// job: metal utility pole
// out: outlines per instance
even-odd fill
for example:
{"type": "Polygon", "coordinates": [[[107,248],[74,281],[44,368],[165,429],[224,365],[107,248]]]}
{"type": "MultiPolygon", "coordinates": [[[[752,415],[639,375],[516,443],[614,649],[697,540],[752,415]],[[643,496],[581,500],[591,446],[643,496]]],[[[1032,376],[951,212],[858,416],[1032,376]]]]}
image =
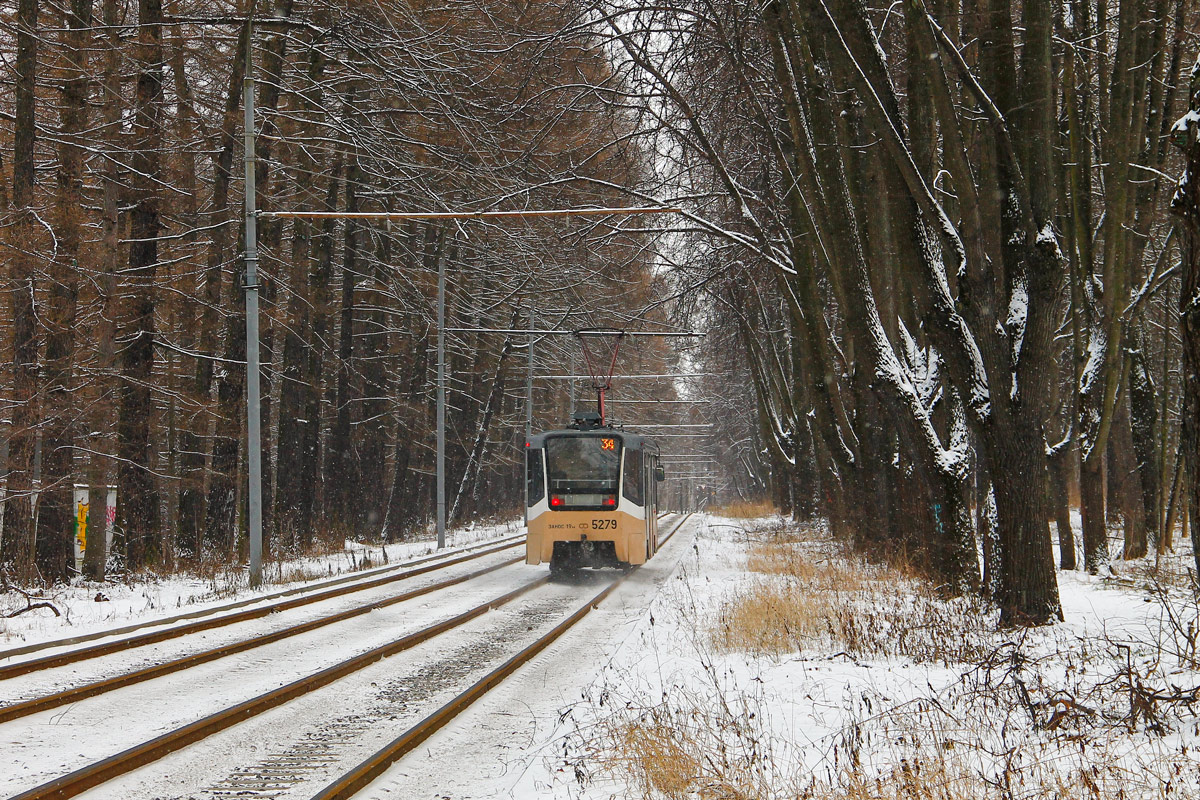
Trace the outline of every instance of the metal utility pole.
{"type": "Polygon", "coordinates": [[[533,366],[534,360],[533,353],[534,307],[531,300],[528,305],[528,325],[530,332],[528,338],[526,389],[525,437],[526,443],[530,440],[532,429],[532,401],[533,366]]]}
{"type": "MultiPolygon", "coordinates": [[[[533,352],[534,307],[531,300],[528,304],[528,325],[530,332],[527,342],[527,365],[525,409],[525,443],[527,447],[532,434],[532,414],[533,352]]],[[[523,514],[525,524],[528,524],[528,482],[525,481],[525,500],[523,514]]]]}
{"type": "Polygon", "coordinates": [[[254,79],[252,69],[252,26],[247,39],[243,87],[245,116],[244,144],[245,186],[245,272],[244,281],[245,301],[247,373],[246,397],[247,404],[248,512],[250,574],[249,579],[251,587],[260,586],[262,579],[261,419],[257,266],[258,258],[256,236],[257,211],[256,207],[254,79]]]}
{"type": "Polygon", "coordinates": [[[446,512],[445,437],[445,341],[445,258],[438,258],[437,316],[437,390],[436,413],[437,442],[436,447],[436,518],[437,546],[440,550],[445,547],[446,512]]]}

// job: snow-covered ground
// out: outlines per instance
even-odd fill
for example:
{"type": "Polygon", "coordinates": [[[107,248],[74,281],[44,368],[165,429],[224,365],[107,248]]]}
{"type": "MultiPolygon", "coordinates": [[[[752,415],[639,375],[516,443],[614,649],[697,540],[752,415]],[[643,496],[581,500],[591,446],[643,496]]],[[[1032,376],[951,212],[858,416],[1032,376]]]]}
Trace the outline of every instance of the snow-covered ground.
{"type": "MultiPolygon", "coordinates": [[[[821,621],[829,630],[799,637],[799,645],[754,654],[723,649],[719,643],[740,598],[753,586],[789,584],[787,579],[747,571],[747,550],[791,527],[785,522],[706,519],[693,549],[622,648],[606,660],[543,747],[551,755],[529,769],[514,793],[586,798],[639,796],[970,797],[1190,797],[1200,796],[1198,618],[1196,600],[1179,587],[1156,587],[1144,579],[1149,564],[1116,564],[1119,575],[1095,577],[1078,572],[1059,573],[1066,623],[1036,630],[995,631],[995,612],[974,603],[943,602],[900,574],[879,572],[880,587],[838,586],[843,574],[835,569],[822,580],[821,566],[839,562],[833,542],[808,540],[791,545],[817,566],[813,581],[791,579],[801,598],[816,592],[840,596],[821,621]]],[[[1191,544],[1182,542],[1166,574],[1183,575],[1191,544]]]]}
{"type": "MultiPolygon", "coordinates": [[[[367,788],[362,798],[486,798],[765,797],[1200,797],[1200,709],[1196,605],[1179,583],[1152,584],[1150,563],[1116,564],[1116,574],[1098,577],[1076,572],[1058,574],[1067,622],[1039,630],[995,631],[995,613],[980,603],[942,600],[908,575],[859,563],[817,530],[799,531],[781,520],[742,520],[696,516],[658,554],[573,630],[367,788]],[[808,611],[819,625],[740,649],[731,635],[740,604],[766,586],[817,605],[808,611]],[[798,576],[754,566],[764,541],[778,552],[795,551],[805,566],[798,576]]],[[[213,602],[211,586],[130,592],[109,618],[88,618],[86,595],[57,597],[78,627],[120,624],[192,603],[213,602]]],[[[295,754],[294,745],[192,747],[170,757],[168,772],[181,773],[201,765],[214,777],[295,754]]],[[[445,652],[384,660],[368,682],[372,688],[390,679],[412,689],[405,668],[429,675],[428,665],[458,656],[445,652]]],[[[147,782],[129,778],[120,786],[122,798],[213,795],[172,795],[170,776],[147,782]]],[[[407,709],[390,716],[373,709],[374,739],[394,737],[409,724],[407,709]]],[[[63,621],[42,621],[10,633],[20,640],[61,637],[63,621]]],[[[487,616],[479,629],[506,630],[522,623],[510,615],[487,616]]],[[[1189,541],[1163,572],[1183,576],[1189,541]]],[[[510,574],[524,578],[539,568],[515,567],[510,574]]],[[[513,532],[503,529],[479,533],[477,540],[513,532]]],[[[266,714],[257,730],[272,729],[266,714]]]]}

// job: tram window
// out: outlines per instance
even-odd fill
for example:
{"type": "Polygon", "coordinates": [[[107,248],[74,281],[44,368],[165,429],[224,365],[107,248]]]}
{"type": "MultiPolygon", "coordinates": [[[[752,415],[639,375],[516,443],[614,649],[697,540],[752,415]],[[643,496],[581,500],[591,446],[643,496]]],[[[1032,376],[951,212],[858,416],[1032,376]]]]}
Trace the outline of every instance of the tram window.
{"type": "Polygon", "coordinates": [[[542,453],[541,449],[530,448],[526,450],[527,462],[527,505],[533,506],[545,496],[545,485],[542,453]]]}
{"type": "Polygon", "coordinates": [[[623,484],[624,497],[638,505],[643,505],[643,466],[642,459],[643,451],[631,449],[626,450],[623,484]]]}
{"type": "Polygon", "coordinates": [[[617,437],[585,436],[560,436],[546,439],[545,449],[552,508],[613,508],[616,504],[616,496],[619,489],[619,474],[621,443],[617,437]]]}

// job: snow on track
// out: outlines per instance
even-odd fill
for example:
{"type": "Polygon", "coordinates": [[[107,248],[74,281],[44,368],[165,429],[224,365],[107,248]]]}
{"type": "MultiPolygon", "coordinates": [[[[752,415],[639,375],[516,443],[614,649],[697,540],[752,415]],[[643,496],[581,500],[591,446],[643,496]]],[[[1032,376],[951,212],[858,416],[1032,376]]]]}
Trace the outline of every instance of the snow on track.
{"type": "MultiPolygon", "coordinates": [[[[326,687],[209,738],[85,794],[84,798],[253,797],[305,798],[369,755],[555,624],[596,590],[594,580],[580,585],[549,585],[406,652],[396,654],[326,687]]],[[[509,578],[509,588],[544,574],[542,569],[520,565],[509,578]]]]}
{"type": "Polygon", "coordinates": [[[80,663],[42,669],[28,674],[0,681],[0,707],[71,688],[103,678],[123,674],[183,657],[197,652],[272,633],[299,624],[320,619],[357,607],[383,601],[398,594],[431,585],[511,560],[515,551],[509,550],[479,559],[381,586],[371,588],[266,616],[136,648],[96,657],[80,663]]]}
{"type": "Polygon", "coordinates": [[[564,711],[576,703],[619,649],[638,649],[641,629],[652,624],[653,602],[665,584],[675,575],[680,562],[695,556],[693,545],[697,522],[694,518],[686,522],[654,558],[633,572],[623,585],[575,627],[536,658],[392,768],[357,796],[369,800],[421,797],[450,797],[459,800],[506,797],[521,798],[559,796],[549,791],[540,770],[543,760],[553,756],[564,711]]]}
{"type": "MultiPolygon", "coordinates": [[[[461,585],[278,642],[168,676],[118,690],[69,706],[6,723],[0,732],[0,794],[21,791],[254,696],[273,689],[435,622],[452,616],[527,581],[530,568],[514,565],[461,585]]],[[[58,670],[87,671],[87,677],[95,677],[96,663],[130,655],[118,654],[58,670]]]]}

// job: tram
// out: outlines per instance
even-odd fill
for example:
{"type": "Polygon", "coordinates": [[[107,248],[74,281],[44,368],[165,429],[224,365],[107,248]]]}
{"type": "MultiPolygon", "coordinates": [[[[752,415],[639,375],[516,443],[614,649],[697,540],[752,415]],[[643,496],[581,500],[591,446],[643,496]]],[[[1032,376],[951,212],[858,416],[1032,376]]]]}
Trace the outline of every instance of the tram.
{"type": "Polygon", "coordinates": [[[628,567],[645,563],[658,549],[658,483],[665,478],[656,443],[650,438],[602,425],[600,414],[581,413],[567,429],[543,432],[526,442],[527,516],[527,564],[535,565],[548,562],[551,576],[566,576],[588,567],[628,567]]]}

